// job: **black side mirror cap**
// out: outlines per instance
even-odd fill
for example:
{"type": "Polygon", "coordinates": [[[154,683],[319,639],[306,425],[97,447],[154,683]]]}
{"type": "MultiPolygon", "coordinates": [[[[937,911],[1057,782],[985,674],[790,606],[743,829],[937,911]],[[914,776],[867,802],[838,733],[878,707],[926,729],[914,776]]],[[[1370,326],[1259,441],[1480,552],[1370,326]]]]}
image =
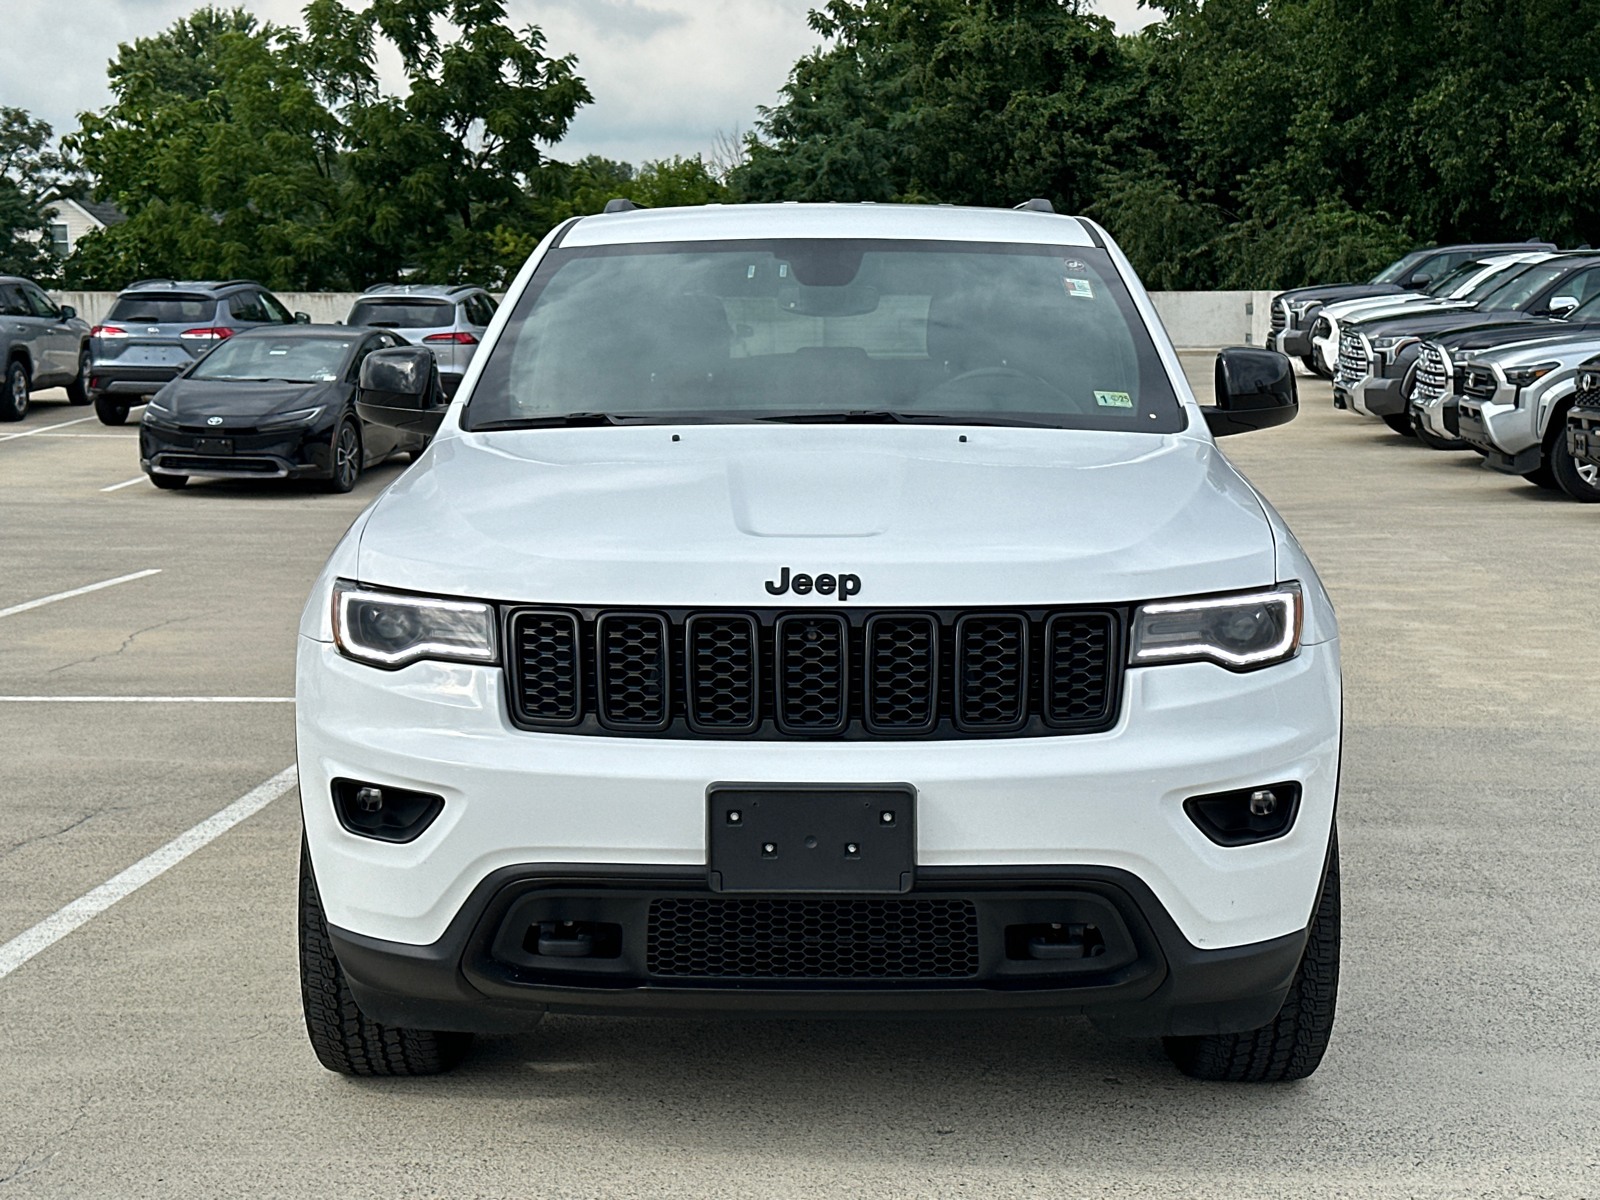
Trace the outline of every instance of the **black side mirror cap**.
{"type": "Polygon", "coordinates": [[[72,305],[60,305],[60,320],[65,321],[71,320],[77,317],[77,310],[72,305]]]}
{"type": "Polygon", "coordinates": [[[1210,432],[1216,437],[1259,430],[1287,423],[1298,414],[1297,387],[1291,361],[1279,352],[1251,346],[1236,346],[1222,349],[1217,356],[1214,379],[1215,405],[1202,408],[1210,432]]]}
{"type": "Polygon", "coordinates": [[[422,347],[407,346],[374,351],[367,356],[361,366],[356,397],[357,412],[364,421],[406,432],[419,432],[430,437],[436,432],[448,407],[432,350],[422,347]]]}
{"type": "Polygon", "coordinates": [[[312,324],[311,316],[307,313],[302,311],[296,311],[293,315],[295,324],[312,324]]]}

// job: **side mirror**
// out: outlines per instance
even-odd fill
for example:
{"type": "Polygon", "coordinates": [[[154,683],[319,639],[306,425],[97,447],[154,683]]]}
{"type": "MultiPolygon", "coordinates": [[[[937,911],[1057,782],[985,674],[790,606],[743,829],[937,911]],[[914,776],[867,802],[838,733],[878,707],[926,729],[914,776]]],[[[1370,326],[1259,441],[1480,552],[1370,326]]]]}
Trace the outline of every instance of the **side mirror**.
{"type": "Polygon", "coordinates": [[[297,311],[293,314],[294,318],[294,323],[299,324],[308,324],[313,323],[309,314],[301,311],[297,311]]]}
{"type": "Polygon", "coordinates": [[[1223,349],[1217,356],[1215,371],[1215,405],[1202,408],[1210,432],[1216,437],[1259,430],[1286,423],[1298,414],[1297,388],[1291,363],[1284,354],[1260,348],[1235,346],[1223,349]]]}
{"type": "Polygon", "coordinates": [[[67,321],[77,317],[77,310],[72,305],[60,305],[60,320],[67,321]]]}
{"type": "Polygon", "coordinates": [[[368,355],[361,365],[356,400],[357,412],[364,421],[406,432],[419,432],[430,437],[436,432],[448,407],[432,351],[422,347],[399,347],[375,351],[368,355]]]}
{"type": "Polygon", "coordinates": [[[1564,317],[1578,307],[1579,302],[1576,297],[1562,295],[1551,298],[1549,309],[1550,315],[1557,317],[1564,317]]]}
{"type": "Polygon", "coordinates": [[[1433,281],[1433,276],[1429,273],[1423,272],[1415,274],[1411,277],[1409,286],[1413,288],[1420,288],[1424,287],[1433,281]]]}

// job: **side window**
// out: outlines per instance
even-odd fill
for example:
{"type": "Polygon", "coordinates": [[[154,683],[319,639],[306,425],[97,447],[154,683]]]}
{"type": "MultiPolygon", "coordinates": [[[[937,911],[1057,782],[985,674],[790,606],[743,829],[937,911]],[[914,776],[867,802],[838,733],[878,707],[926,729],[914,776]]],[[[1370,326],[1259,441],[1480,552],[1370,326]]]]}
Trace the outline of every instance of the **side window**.
{"type": "Polygon", "coordinates": [[[1600,268],[1593,268],[1578,273],[1556,287],[1552,293],[1551,300],[1556,296],[1569,297],[1582,304],[1600,292],[1600,268]]]}
{"type": "Polygon", "coordinates": [[[292,314],[275,296],[267,292],[258,293],[258,299],[268,315],[268,319],[286,324],[291,324],[295,321],[292,314]]]}
{"type": "Polygon", "coordinates": [[[473,324],[480,326],[486,326],[493,319],[495,307],[491,299],[487,295],[479,294],[471,297],[470,302],[475,310],[473,324]]]}
{"type": "Polygon", "coordinates": [[[268,322],[272,319],[261,303],[260,294],[255,292],[241,292],[230,297],[228,302],[230,315],[236,320],[250,322],[268,322]]]}
{"type": "Polygon", "coordinates": [[[32,309],[33,315],[52,319],[59,318],[59,309],[42,291],[31,285],[23,285],[22,290],[32,309]]]}
{"type": "Polygon", "coordinates": [[[348,382],[358,383],[361,366],[367,356],[375,350],[388,347],[390,343],[386,337],[378,337],[369,339],[359,347],[353,359],[348,376],[348,382]]]}
{"type": "Polygon", "coordinates": [[[13,284],[0,284],[0,315],[15,317],[23,317],[33,315],[30,308],[24,300],[20,288],[13,284]]]}

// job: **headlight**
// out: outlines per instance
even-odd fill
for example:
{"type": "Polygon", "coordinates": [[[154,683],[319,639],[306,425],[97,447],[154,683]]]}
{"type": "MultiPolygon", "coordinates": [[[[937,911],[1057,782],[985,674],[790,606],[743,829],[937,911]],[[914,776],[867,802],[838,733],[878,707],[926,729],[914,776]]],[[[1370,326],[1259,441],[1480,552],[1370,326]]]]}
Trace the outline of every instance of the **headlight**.
{"type": "Polygon", "coordinates": [[[274,429],[311,423],[322,413],[323,408],[320,406],[274,415],[265,419],[260,423],[259,428],[264,429],[274,429]]]}
{"type": "Polygon", "coordinates": [[[1283,661],[1297,654],[1304,613],[1300,584],[1291,581],[1266,590],[1230,595],[1148,603],[1136,608],[1129,664],[1137,666],[1186,661],[1209,661],[1232,670],[1247,670],[1283,661]]]}
{"type": "Polygon", "coordinates": [[[1507,382],[1516,388],[1526,387],[1560,367],[1560,362],[1546,362],[1531,366],[1514,368],[1504,368],[1503,373],[1507,382]]]}
{"type": "Polygon", "coordinates": [[[397,668],[422,659],[491,663],[497,660],[494,613],[488,604],[413,596],[365,590],[346,580],[335,584],[333,600],[333,632],[338,649],[348,657],[378,667],[397,668]]]}
{"type": "Polygon", "coordinates": [[[1391,353],[1421,340],[1415,337],[1407,335],[1373,337],[1369,342],[1373,351],[1384,353],[1391,353]]]}

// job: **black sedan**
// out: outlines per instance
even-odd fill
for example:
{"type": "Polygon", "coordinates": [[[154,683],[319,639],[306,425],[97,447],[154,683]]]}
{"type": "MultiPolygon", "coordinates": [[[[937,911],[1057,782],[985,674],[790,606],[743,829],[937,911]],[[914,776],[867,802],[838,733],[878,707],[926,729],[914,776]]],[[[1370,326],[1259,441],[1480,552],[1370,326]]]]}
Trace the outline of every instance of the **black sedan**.
{"type": "Polygon", "coordinates": [[[190,478],[317,479],[331,492],[350,492],[363,468],[402,451],[421,451],[425,438],[361,421],[354,404],[361,362],[372,351],[406,344],[395,333],[354,327],[302,325],[254,329],[234,334],[167,384],[147,403],[140,432],[141,465],[157,488],[182,488],[190,478]]]}

